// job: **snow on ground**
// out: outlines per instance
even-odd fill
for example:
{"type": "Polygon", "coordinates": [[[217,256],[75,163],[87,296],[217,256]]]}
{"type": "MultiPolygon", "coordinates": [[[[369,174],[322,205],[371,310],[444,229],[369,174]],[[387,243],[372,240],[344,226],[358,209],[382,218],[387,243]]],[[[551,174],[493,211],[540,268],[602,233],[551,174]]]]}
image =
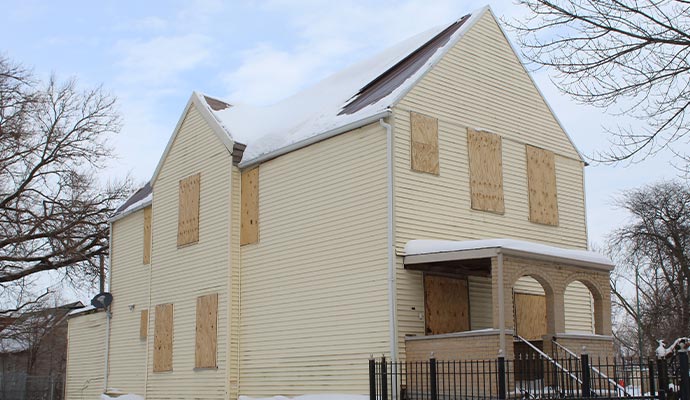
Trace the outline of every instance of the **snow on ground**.
{"type": "Polygon", "coordinates": [[[370,396],[366,395],[340,394],[312,394],[308,395],[304,395],[291,398],[283,396],[278,396],[263,398],[254,398],[246,396],[239,396],[239,400],[368,400],[370,396]]]}
{"type": "Polygon", "coordinates": [[[145,399],[141,396],[134,394],[126,394],[114,397],[112,397],[106,394],[101,394],[101,400],[143,400],[145,399]]]}

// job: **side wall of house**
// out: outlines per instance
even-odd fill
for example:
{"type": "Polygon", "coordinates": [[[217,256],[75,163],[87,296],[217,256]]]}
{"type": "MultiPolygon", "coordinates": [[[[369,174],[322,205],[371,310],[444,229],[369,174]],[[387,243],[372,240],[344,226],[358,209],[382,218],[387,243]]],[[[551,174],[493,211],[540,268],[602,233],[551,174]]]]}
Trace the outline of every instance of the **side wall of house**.
{"type": "Polygon", "coordinates": [[[157,399],[184,398],[224,399],[227,395],[227,352],[229,304],[230,238],[231,155],[193,105],[184,119],[153,186],[152,230],[153,234],[148,346],[148,362],[146,398],[150,400],[157,399]],[[195,369],[196,297],[218,293],[217,328],[217,368],[195,369]],[[199,229],[198,242],[178,247],[178,216],[180,180],[200,173],[199,229]],[[173,304],[172,372],[153,372],[154,329],[156,318],[155,305],[173,304]]]}
{"type": "Polygon", "coordinates": [[[240,394],[249,396],[294,395],[309,393],[368,393],[368,378],[365,366],[370,353],[379,354],[389,352],[387,282],[387,256],[386,133],[378,124],[373,124],[297,150],[259,166],[259,241],[241,247],[240,394]]]}
{"type": "Polygon", "coordinates": [[[65,395],[65,400],[99,399],[103,389],[103,383],[105,344],[105,334],[106,320],[104,311],[76,316],[69,318],[68,328],[67,368],[66,372],[65,395]]]}
{"type": "MultiPolygon", "coordinates": [[[[583,181],[583,163],[518,60],[491,14],[487,12],[445,56],[402,100],[394,109],[393,121],[395,134],[395,182],[396,248],[402,250],[406,242],[413,239],[434,239],[463,240],[505,237],[539,242],[563,247],[585,249],[587,245],[583,181]],[[502,139],[503,189],[505,210],[503,214],[473,210],[471,206],[467,128],[479,128],[500,135],[502,139]],[[541,147],[555,153],[559,226],[549,226],[530,222],[525,144],[541,147]],[[439,175],[412,171],[410,158],[410,111],[438,118],[439,175]]],[[[424,334],[424,320],[418,316],[424,308],[421,273],[405,271],[399,259],[397,277],[397,314],[400,351],[404,352],[404,334],[424,334]]]]}
{"type": "Polygon", "coordinates": [[[150,265],[143,265],[144,239],[144,210],[139,210],[113,223],[112,228],[111,262],[112,266],[110,288],[114,300],[111,306],[112,314],[109,353],[109,369],[108,386],[129,393],[143,394],[146,371],[146,338],[140,338],[141,311],[149,309],[149,279],[150,265]]]}

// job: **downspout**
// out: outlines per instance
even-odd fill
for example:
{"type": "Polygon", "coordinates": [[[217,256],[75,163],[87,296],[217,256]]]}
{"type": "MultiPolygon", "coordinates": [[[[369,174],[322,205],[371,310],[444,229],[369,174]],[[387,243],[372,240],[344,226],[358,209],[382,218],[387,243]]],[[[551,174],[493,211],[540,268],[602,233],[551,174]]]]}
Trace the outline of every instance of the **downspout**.
{"type": "Polygon", "coordinates": [[[392,126],[384,121],[384,118],[380,118],[379,122],[382,127],[386,129],[387,157],[387,236],[388,258],[388,289],[389,323],[390,357],[392,363],[397,362],[397,355],[398,351],[397,347],[396,321],[395,316],[396,312],[395,308],[396,304],[395,294],[396,288],[395,272],[396,266],[396,262],[393,239],[394,232],[393,225],[393,147],[392,126]]]}
{"type": "Polygon", "coordinates": [[[504,288],[504,261],[502,252],[499,248],[497,256],[497,270],[498,298],[499,338],[499,356],[506,357],[505,313],[504,288]]]}
{"type": "MultiPolygon", "coordinates": [[[[109,357],[110,327],[110,323],[112,315],[110,310],[110,306],[108,306],[105,311],[106,313],[106,332],[105,343],[104,366],[103,391],[105,394],[107,391],[108,383],[109,357]]],[[[107,279],[107,289],[109,292],[111,287],[112,267],[112,230],[113,226],[112,222],[109,222],[109,234],[108,243],[109,247],[108,252],[109,268],[107,279]]]]}

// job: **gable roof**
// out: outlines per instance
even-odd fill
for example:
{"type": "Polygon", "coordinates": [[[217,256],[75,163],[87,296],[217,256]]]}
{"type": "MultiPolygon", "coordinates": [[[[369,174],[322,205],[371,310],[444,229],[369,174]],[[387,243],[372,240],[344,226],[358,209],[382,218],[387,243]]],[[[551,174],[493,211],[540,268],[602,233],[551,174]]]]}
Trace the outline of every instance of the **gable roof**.
{"type": "Polygon", "coordinates": [[[367,60],[357,63],[286,99],[270,106],[258,107],[242,104],[221,102],[228,107],[219,107],[218,100],[204,95],[196,94],[232,141],[246,144],[240,167],[247,167],[270,159],[315,142],[373,122],[390,114],[390,108],[398,102],[489,9],[487,6],[448,24],[435,27],[408,39],[367,60]]]}

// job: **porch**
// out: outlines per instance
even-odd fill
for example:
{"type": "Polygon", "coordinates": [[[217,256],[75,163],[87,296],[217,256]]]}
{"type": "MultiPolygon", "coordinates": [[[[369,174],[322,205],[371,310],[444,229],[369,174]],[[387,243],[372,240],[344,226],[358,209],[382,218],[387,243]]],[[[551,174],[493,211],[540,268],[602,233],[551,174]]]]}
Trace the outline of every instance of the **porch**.
{"type": "Polygon", "coordinates": [[[406,361],[428,360],[432,353],[439,360],[475,360],[502,356],[508,359],[543,357],[559,358],[585,352],[598,356],[613,356],[609,288],[609,274],[613,266],[610,260],[596,253],[582,250],[573,250],[509,239],[472,241],[410,241],[405,248],[404,265],[406,270],[422,272],[424,289],[424,314],[425,336],[405,336],[405,357],[406,361]]]}

